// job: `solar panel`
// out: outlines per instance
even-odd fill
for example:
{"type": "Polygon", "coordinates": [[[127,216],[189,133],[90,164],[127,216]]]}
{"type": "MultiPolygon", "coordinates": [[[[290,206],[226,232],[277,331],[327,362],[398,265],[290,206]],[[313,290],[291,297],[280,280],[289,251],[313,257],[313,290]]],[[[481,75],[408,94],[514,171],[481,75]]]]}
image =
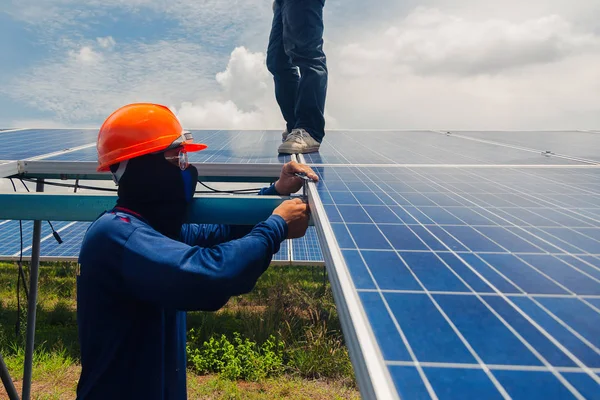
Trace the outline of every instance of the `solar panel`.
{"type": "Polygon", "coordinates": [[[92,162],[97,162],[97,150],[95,146],[86,148],[71,152],[64,153],[49,157],[45,160],[52,161],[69,161],[92,162]]]}
{"type": "Polygon", "coordinates": [[[219,131],[208,134],[204,131],[193,131],[194,140],[208,145],[207,149],[197,153],[190,154],[190,161],[195,162],[218,163],[238,163],[242,164],[253,163],[284,163],[291,160],[290,155],[278,155],[277,149],[281,142],[281,132],[269,131],[219,131]]]}
{"type": "Polygon", "coordinates": [[[600,169],[485,168],[319,167],[318,192],[387,368],[399,395],[408,398],[432,397],[447,398],[547,398],[599,392],[600,342],[600,241],[598,184],[600,180],[600,169]],[[583,173],[586,179],[572,179],[583,173]]]}
{"type": "MultiPolygon", "coordinates": [[[[42,228],[40,252],[41,257],[50,258],[50,257],[65,260],[77,260],[83,238],[90,224],[89,222],[53,222],[53,226],[60,236],[63,242],[59,244],[52,235],[51,229],[47,223],[43,221],[42,228]]],[[[19,221],[0,221],[0,259],[13,259],[19,257],[20,251],[20,242],[19,221]]],[[[22,221],[23,231],[23,257],[27,258],[31,256],[31,241],[33,230],[33,221],[22,221]]],[[[290,257],[289,240],[285,240],[281,245],[279,252],[273,256],[272,261],[279,262],[290,262],[290,257]]]]}
{"type": "Polygon", "coordinates": [[[277,253],[273,256],[272,261],[281,262],[287,262],[290,260],[289,245],[290,240],[285,240],[285,241],[281,243],[280,249],[278,253],[277,253]]]}
{"type": "Polygon", "coordinates": [[[309,227],[305,235],[301,238],[292,240],[292,258],[291,256],[292,263],[296,262],[307,263],[313,262],[318,263],[323,263],[323,257],[317,235],[316,229],[313,227],[309,227]]]}
{"type": "Polygon", "coordinates": [[[600,162],[600,156],[596,150],[600,147],[600,131],[528,131],[524,132],[504,131],[487,131],[483,132],[471,131],[453,131],[453,134],[458,134],[470,138],[495,142],[503,144],[526,147],[543,151],[548,151],[573,157],[586,159],[600,162]]]}
{"type": "Polygon", "coordinates": [[[0,138],[0,159],[11,160],[22,160],[85,145],[95,143],[97,136],[96,130],[58,129],[30,129],[17,131],[3,132],[0,138]]]}
{"type": "MultiPolygon", "coordinates": [[[[600,168],[588,160],[600,160],[596,153],[600,133],[508,132],[358,131],[329,131],[319,152],[302,156],[320,175],[316,196],[323,207],[318,222],[332,227],[333,243],[311,227],[304,238],[285,241],[272,261],[283,263],[317,263],[327,259],[331,270],[332,252],[338,249],[351,282],[351,297],[357,299],[358,308],[339,308],[341,323],[363,333],[344,331],[347,339],[359,338],[358,346],[380,363],[382,375],[371,375],[354,362],[359,383],[385,384],[405,398],[600,398],[600,168]],[[363,326],[351,325],[362,320],[363,326]]],[[[0,133],[0,159],[12,160],[42,156],[46,160],[96,162],[96,130],[21,130],[0,133]],[[25,146],[33,137],[37,146],[25,146]],[[31,135],[25,143],[22,135],[31,135]]],[[[189,155],[192,162],[220,165],[281,164],[292,158],[276,154],[282,137],[280,131],[202,131],[194,131],[194,140],[210,145],[207,150],[189,155]]],[[[42,224],[41,256],[75,259],[88,223],[54,222],[65,243],[57,245],[46,222],[42,224]]],[[[0,221],[0,254],[13,258],[19,251],[18,221],[0,221]]],[[[31,222],[24,222],[25,257],[30,256],[31,222]]],[[[337,294],[336,302],[348,301],[337,294]]],[[[15,162],[4,169],[13,171],[15,162]]]]}
{"type": "Polygon", "coordinates": [[[578,164],[578,162],[555,157],[544,156],[539,151],[528,151],[511,148],[501,148],[494,144],[478,142],[436,132],[426,131],[405,132],[401,131],[334,131],[328,132],[319,152],[306,154],[304,158],[307,163],[316,165],[323,164],[343,164],[347,165],[366,164],[460,164],[467,165],[476,164],[549,165],[554,164],[565,165],[578,164]]]}
{"type": "MultiPolygon", "coordinates": [[[[19,221],[10,220],[8,221],[0,221],[0,258],[5,258],[19,257],[21,246],[20,240],[21,240],[19,225],[19,221]]],[[[23,255],[28,258],[31,254],[31,242],[33,231],[33,221],[22,221],[23,243],[23,255]]],[[[45,220],[42,224],[41,236],[45,243],[47,241],[55,243],[50,227],[45,220]]],[[[70,223],[64,222],[52,222],[55,230],[61,232],[70,223]]]]}
{"type": "MultiPolygon", "coordinates": [[[[272,131],[226,131],[203,130],[199,131],[192,131],[195,141],[207,144],[208,148],[200,152],[188,154],[190,161],[196,163],[227,163],[252,164],[256,163],[273,164],[285,163],[291,160],[290,155],[278,155],[277,149],[281,141],[281,133],[272,131]]],[[[97,154],[95,146],[77,151],[49,157],[48,160],[61,161],[97,161],[97,154]]]]}

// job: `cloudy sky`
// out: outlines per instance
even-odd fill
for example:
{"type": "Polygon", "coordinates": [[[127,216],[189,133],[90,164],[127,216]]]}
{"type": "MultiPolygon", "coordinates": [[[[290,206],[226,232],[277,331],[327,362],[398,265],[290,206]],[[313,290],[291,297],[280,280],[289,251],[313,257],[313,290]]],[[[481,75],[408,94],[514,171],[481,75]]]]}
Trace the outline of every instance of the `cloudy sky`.
{"type": "MultiPolygon", "coordinates": [[[[600,129],[600,113],[600,0],[376,0],[325,0],[325,47],[330,73],[326,120],[329,128],[434,129],[600,129]]],[[[0,127],[98,126],[111,111],[126,103],[140,101],[160,102],[173,108],[187,128],[256,129],[281,129],[284,125],[273,96],[273,84],[264,62],[272,15],[271,0],[87,0],[0,0],[0,127]]]]}

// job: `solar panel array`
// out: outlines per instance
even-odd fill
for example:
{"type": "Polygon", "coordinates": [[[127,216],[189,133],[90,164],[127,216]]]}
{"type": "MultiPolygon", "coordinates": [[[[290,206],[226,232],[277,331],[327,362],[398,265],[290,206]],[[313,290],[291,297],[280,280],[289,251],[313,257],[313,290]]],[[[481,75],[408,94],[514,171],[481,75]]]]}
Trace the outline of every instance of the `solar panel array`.
{"type": "Polygon", "coordinates": [[[600,172],[591,154],[600,137],[592,133],[547,134],[553,138],[548,144],[542,140],[546,133],[514,133],[502,144],[503,134],[479,134],[440,134],[433,141],[429,135],[396,136],[396,147],[389,138],[392,133],[344,133],[349,143],[359,135],[371,144],[368,151],[379,155],[377,162],[352,165],[359,155],[344,153],[338,143],[315,155],[303,156],[320,174],[317,190],[381,355],[398,395],[405,398],[600,398],[600,172]],[[441,167],[424,165],[433,157],[431,164],[452,164],[441,167]]]}
{"type": "MultiPolygon", "coordinates": [[[[600,146],[600,132],[448,132],[329,131],[320,152],[300,156],[321,176],[315,193],[326,214],[312,216],[334,233],[333,243],[311,228],[302,240],[286,241],[274,261],[336,260],[331,254],[339,249],[342,263],[327,266],[331,276],[348,271],[359,311],[347,317],[346,329],[369,332],[363,337],[344,331],[356,366],[368,358],[381,366],[386,376],[381,381],[401,398],[512,398],[517,399],[600,398],[600,160],[596,151],[600,146]],[[356,351],[373,345],[373,355],[356,351]],[[326,241],[336,247],[318,246],[326,241]],[[350,343],[357,336],[363,343],[350,343]]],[[[281,133],[273,131],[194,131],[195,140],[209,144],[209,149],[193,155],[193,162],[242,164],[257,163],[281,164],[291,158],[276,155],[281,133]]],[[[58,137],[74,135],[77,131],[18,131],[18,135],[34,136],[46,153],[63,150],[61,154],[28,153],[12,142],[13,152],[0,153],[0,159],[15,159],[15,155],[65,161],[95,161],[95,147],[83,137],[55,143],[58,137]]],[[[86,223],[55,223],[65,242],[57,246],[44,223],[42,255],[76,254],[86,223]]],[[[2,253],[13,255],[19,251],[14,220],[1,224],[2,253]]],[[[368,378],[363,368],[356,369],[359,382],[368,386],[368,378]]],[[[353,300],[336,293],[338,305],[353,300]]],[[[360,388],[365,393],[382,392],[381,388],[360,388]]],[[[28,238],[31,234],[31,223],[24,223],[28,238]]],[[[12,134],[0,132],[0,142],[12,134]]]]}
{"type": "MultiPolygon", "coordinates": [[[[40,253],[41,257],[47,260],[77,261],[78,256],[85,233],[90,224],[89,222],[55,222],[51,222],[63,241],[60,245],[54,238],[49,223],[43,222],[42,229],[40,253]]],[[[280,251],[274,255],[272,260],[279,264],[294,264],[323,265],[322,255],[314,227],[310,227],[305,237],[291,240],[286,240],[281,244],[280,251]]],[[[27,260],[31,257],[31,242],[33,227],[33,221],[21,221],[21,229],[19,225],[20,221],[0,221],[0,260],[13,260],[21,257],[21,230],[23,234],[23,258],[27,260]]]]}

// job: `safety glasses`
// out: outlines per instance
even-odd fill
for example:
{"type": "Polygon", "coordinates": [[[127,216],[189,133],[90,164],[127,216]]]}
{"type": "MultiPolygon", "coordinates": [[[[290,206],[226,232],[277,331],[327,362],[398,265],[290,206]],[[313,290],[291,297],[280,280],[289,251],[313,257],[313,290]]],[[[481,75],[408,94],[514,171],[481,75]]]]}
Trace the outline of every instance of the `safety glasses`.
{"type": "Polygon", "coordinates": [[[163,153],[166,160],[175,165],[179,167],[182,171],[186,169],[189,165],[189,161],[187,152],[183,148],[179,148],[167,150],[163,153]]]}

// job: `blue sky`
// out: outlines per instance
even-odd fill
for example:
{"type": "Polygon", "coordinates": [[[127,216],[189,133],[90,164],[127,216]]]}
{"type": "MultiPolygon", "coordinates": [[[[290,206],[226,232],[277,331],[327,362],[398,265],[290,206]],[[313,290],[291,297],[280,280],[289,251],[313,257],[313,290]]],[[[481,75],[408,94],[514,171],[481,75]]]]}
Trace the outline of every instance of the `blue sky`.
{"type": "MultiPolygon", "coordinates": [[[[372,3],[359,0],[327,0],[325,7],[325,45],[330,73],[326,120],[329,128],[457,129],[600,129],[600,29],[593,16],[600,15],[600,2],[593,0],[476,1],[472,0],[380,0],[372,3]]],[[[274,100],[271,75],[265,70],[264,59],[272,16],[270,0],[175,0],[168,2],[153,0],[91,0],[84,3],[73,0],[3,0],[0,6],[0,121],[1,127],[58,126],[98,126],[112,110],[130,101],[158,101],[173,108],[188,128],[258,129],[267,128],[279,129],[284,125],[274,100]]]]}

